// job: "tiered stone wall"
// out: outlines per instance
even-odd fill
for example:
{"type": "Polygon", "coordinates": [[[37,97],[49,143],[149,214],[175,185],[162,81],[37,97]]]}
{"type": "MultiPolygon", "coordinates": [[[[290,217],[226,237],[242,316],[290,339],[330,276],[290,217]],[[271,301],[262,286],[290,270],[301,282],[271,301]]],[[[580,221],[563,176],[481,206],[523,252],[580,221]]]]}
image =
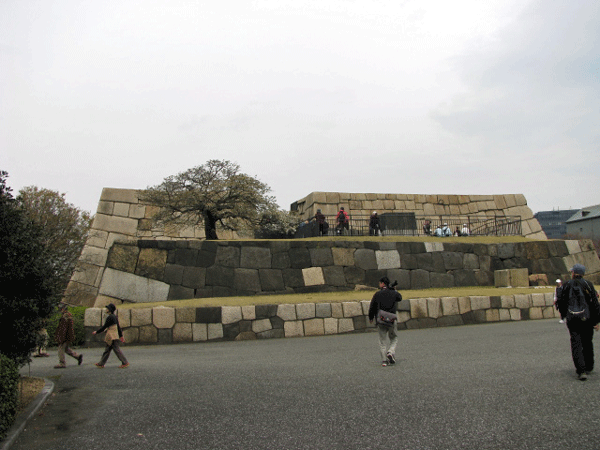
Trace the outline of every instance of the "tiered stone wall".
{"type": "MultiPolygon", "coordinates": [[[[375,327],[368,320],[369,300],[337,303],[315,303],[218,307],[168,307],[162,306],[143,308],[119,309],[118,316],[127,343],[158,344],[211,341],[216,340],[240,340],[330,335],[366,331],[375,327]]],[[[450,326],[505,321],[554,318],[560,316],[553,306],[553,292],[527,294],[487,296],[427,298],[404,300],[398,304],[399,329],[410,329],[441,326],[450,326]]],[[[87,308],[85,315],[86,338],[89,345],[103,345],[103,335],[92,335],[102,324],[105,318],[106,310],[102,308],[87,308]]]]}
{"type": "MultiPolygon", "coordinates": [[[[530,256],[519,251],[513,257],[504,255],[513,251],[508,247],[486,250],[481,247],[468,247],[474,250],[456,250],[441,243],[413,244],[385,247],[352,246],[331,250],[332,244],[324,242],[319,248],[300,250],[303,246],[286,248],[277,243],[263,251],[251,251],[259,255],[260,267],[248,262],[248,255],[241,259],[241,244],[234,244],[228,249],[201,244],[205,234],[202,228],[170,229],[155,228],[152,221],[157,207],[140,202],[138,190],[104,188],[91,232],[66,292],[65,301],[70,304],[92,306],[106,297],[131,301],[147,298],[153,299],[155,290],[159,292],[158,299],[162,299],[165,288],[168,298],[179,298],[183,295],[214,296],[271,292],[297,292],[303,289],[346,289],[357,284],[372,284],[378,274],[372,271],[400,270],[390,274],[392,279],[397,278],[405,288],[436,286],[461,286],[466,283],[493,284],[491,272],[508,264],[530,268],[535,274],[539,269],[525,261],[530,256]],[[140,244],[139,251],[129,252],[118,246],[113,252],[123,251],[133,260],[107,263],[114,243],[133,242],[136,247],[139,239],[159,241],[183,241],[177,255],[199,251],[201,255],[209,255],[199,265],[186,261],[162,263],[160,259],[173,250],[160,245],[140,244]],[[121,281],[124,293],[118,293],[111,280],[121,281]],[[512,260],[497,267],[495,257],[512,260]],[[399,257],[387,250],[397,250],[404,257],[400,265],[399,257]],[[446,253],[475,253],[467,258],[446,253]],[[273,259],[268,262],[267,251],[273,259]],[[215,262],[209,264],[214,255],[215,262]]],[[[312,216],[319,206],[328,214],[335,214],[339,206],[346,205],[351,213],[414,211],[425,214],[475,214],[520,215],[523,220],[523,233],[529,237],[546,239],[522,195],[480,196],[450,196],[434,195],[313,193],[297,203],[301,212],[312,216]]],[[[565,269],[562,264],[545,262],[544,273],[562,273],[565,269]]],[[[574,252],[561,250],[540,259],[561,258],[574,252]]],[[[232,239],[234,235],[219,230],[222,239],[232,239]]]]}
{"type": "Polygon", "coordinates": [[[323,214],[327,216],[335,216],[342,205],[352,215],[360,215],[369,216],[374,210],[379,214],[392,212],[413,212],[418,217],[434,219],[441,216],[466,219],[467,216],[520,216],[522,221],[522,235],[537,240],[547,239],[539,223],[528,206],[524,195],[520,194],[488,195],[431,195],[409,194],[356,193],[321,192],[314,192],[292,204],[292,210],[297,210],[303,218],[312,218],[316,213],[317,209],[321,209],[323,214]]]}
{"type": "MultiPolygon", "coordinates": [[[[325,241],[321,240],[263,241],[171,241],[142,240],[114,243],[107,253],[106,268],[102,270],[94,306],[101,307],[109,303],[148,302],[164,302],[170,300],[226,296],[339,291],[353,289],[361,285],[375,287],[382,275],[397,281],[400,290],[468,286],[494,286],[494,271],[523,268],[526,274],[546,274],[547,280],[568,276],[568,269],[576,262],[585,264],[588,270],[587,277],[593,280],[600,274],[600,262],[591,241],[528,241],[517,243],[489,244],[471,244],[466,237],[464,243],[437,241],[431,242],[325,241]]],[[[529,285],[526,275],[521,285],[529,285]]]]}

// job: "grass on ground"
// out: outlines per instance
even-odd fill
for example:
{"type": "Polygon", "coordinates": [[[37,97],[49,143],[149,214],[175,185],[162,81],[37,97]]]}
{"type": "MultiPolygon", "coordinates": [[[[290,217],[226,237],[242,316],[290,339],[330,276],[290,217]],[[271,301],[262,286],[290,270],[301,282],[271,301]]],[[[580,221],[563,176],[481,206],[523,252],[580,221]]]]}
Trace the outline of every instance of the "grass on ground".
{"type": "MultiPolygon", "coordinates": [[[[243,306],[269,304],[327,303],[336,303],[350,301],[370,300],[377,289],[373,288],[367,288],[360,290],[331,292],[252,296],[217,297],[180,300],[171,300],[163,302],[141,303],[129,303],[119,306],[120,309],[132,309],[153,307],[157,306],[182,307],[227,306],[243,306]]],[[[451,297],[480,296],[494,296],[520,294],[553,292],[554,286],[545,286],[543,287],[505,288],[485,287],[465,287],[419,290],[400,290],[404,299],[451,297]]]]}

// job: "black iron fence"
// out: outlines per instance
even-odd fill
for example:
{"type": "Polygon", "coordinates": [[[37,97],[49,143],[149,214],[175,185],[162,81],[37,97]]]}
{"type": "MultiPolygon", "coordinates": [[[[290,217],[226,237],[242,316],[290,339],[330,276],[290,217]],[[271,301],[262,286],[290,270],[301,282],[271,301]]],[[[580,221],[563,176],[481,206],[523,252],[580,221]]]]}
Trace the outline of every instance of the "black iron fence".
{"type": "Polygon", "coordinates": [[[509,236],[522,234],[521,216],[452,216],[420,217],[412,213],[384,213],[379,216],[379,226],[372,227],[371,217],[364,215],[350,215],[347,223],[338,223],[335,216],[325,216],[324,224],[319,224],[314,218],[307,223],[303,223],[298,229],[295,236],[297,238],[323,236],[367,236],[371,235],[394,236],[435,236],[440,235],[465,236],[509,236]]]}

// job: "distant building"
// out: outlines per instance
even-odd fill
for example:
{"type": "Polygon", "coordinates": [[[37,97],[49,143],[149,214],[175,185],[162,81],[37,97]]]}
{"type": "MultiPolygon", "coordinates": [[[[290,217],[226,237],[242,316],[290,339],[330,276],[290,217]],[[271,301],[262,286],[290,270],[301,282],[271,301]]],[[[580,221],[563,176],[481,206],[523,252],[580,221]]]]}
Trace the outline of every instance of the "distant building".
{"type": "Polygon", "coordinates": [[[575,209],[569,209],[571,210],[542,211],[534,214],[534,218],[536,218],[540,224],[548,239],[561,239],[567,232],[567,228],[566,221],[579,211],[575,209]]]}
{"type": "Polygon", "coordinates": [[[600,205],[595,205],[593,206],[585,207],[580,210],[575,212],[575,214],[566,221],[567,234],[574,236],[574,237],[587,238],[595,240],[600,239],[600,205]]]}

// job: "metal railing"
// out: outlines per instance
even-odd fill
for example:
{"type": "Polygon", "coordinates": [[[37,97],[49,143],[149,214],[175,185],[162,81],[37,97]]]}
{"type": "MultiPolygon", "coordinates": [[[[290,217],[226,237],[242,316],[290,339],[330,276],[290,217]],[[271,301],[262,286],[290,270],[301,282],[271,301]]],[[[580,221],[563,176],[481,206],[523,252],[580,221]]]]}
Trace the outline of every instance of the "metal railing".
{"type": "Polygon", "coordinates": [[[320,227],[314,218],[300,226],[296,234],[296,238],[323,236],[367,236],[371,235],[394,236],[435,236],[435,231],[438,226],[443,227],[446,223],[453,236],[513,236],[522,234],[521,216],[498,216],[464,215],[456,216],[448,215],[432,217],[417,216],[412,213],[384,213],[379,216],[380,227],[377,231],[369,227],[370,216],[364,215],[350,215],[348,223],[340,225],[336,220],[336,216],[325,216],[326,226],[320,227]],[[467,229],[468,233],[463,233],[463,229],[467,229]],[[426,227],[428,220],[430,228],[426,227]]]}

